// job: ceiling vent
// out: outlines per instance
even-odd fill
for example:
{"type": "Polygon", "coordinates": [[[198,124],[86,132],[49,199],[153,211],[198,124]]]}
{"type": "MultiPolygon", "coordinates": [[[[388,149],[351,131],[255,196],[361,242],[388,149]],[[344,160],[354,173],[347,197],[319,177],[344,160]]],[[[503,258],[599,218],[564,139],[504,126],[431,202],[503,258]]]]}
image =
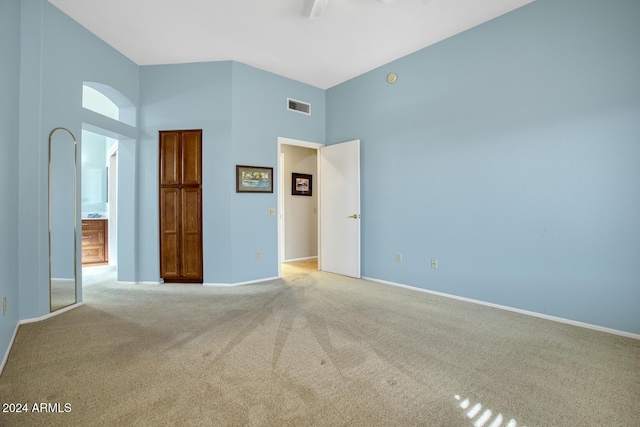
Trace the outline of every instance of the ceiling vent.
{"type": "Polygon", "coordinates": [[[310,115],[310,105],[311,104],[300,101],[289,98],[287,98],[287,108],[289,111],[293,111],[308,115],[310,115]]]}

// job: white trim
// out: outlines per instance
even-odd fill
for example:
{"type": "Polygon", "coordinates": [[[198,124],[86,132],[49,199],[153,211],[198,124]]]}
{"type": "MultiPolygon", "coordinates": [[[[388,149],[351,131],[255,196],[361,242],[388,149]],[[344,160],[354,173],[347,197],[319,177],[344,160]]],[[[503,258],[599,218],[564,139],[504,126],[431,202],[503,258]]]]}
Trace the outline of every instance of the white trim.
{"type": "Polygon", "coordinates": [[[6,363],[13,344],[18,331],[19,325],[20,327],[20,322],[18,322],[15,327],[13,335],[10,341],[5,354],[2,361],[0,365],[0,377],[2,373],[6,363]]]}
{"type": "Polygon", "coordinates": [[[119,147],[119,139],[112,138],[110,139],[115,139],[116,142],[110,147],[107,154],[107,158],[114,157],[112,156],[117,155],[119,147]]]}
{"type": "Polygon", "coordinates": [[[322,270],[322,258],[320,255],[322,251],[321,232],[321,223],[322,205],[323,201],[319,190],[321,189],[320,182],[322,178],[321,155],[321,146],[316,151],[316,162],[317,178],[316,182],[317,212],[316,231],[317,235],[317,249],[316,249],[318,256],[317,266],[318,270],[322,270]]]}
{"type": "Polygon", "coordinates": [[[34,323],[42,321],[53,317],[84,305],[84,302],[78,302],[78,303],[68,306],[47,314],[40,317],[25,319],[19,321],[18,323],[19,325],[23,324],[34,323]]]}
{"type": "Polygon", "coordinates": [[[278,143],[279,162],[278,165],[278,189],[276,198],[278,206],[277,211],[277,241],[278,263],[277,276],[282,278],[282,273],[281,264],[285,258],[286,248],[285,229],[284,224],[286,224],[286,217],[284,190],[284,166],[286,163],[286,156],[284,152],[282,152],[282,145],[278,143]]]}
{"type": "Polygon", "coordinates": [[[633,333],[609,328],[573,320],[544,314],[483,301],[430,290],[388,281],[367,277],[361,277],[363,279],[383,284],[404,288],[462,301],[486,306],[544,319],[603,332],[635,339],[640,339],[640,334],[633,333]]]}
{"type": "Polygon", "coordinates": [[[309,148],[318,149],[326,145],[325,144],[307,141],[294,139],[283,137],[277,137],[278,144],[292,145],[296,146],[309,148]]]}
{"type": "Polygon", "coordinates": [[[16,337],[19,327],[24,324],[34,323],[42,321],[79,307],[85,304],[82,302],[78,302],[78,303],[68,306],[51,313],[45,315],[40,317],[20,320],[17,323],[2,361],[0,365],[0,375],[1,375],[8,359],[8,357],[16,337]]]}
{"type": "Polygon", "coordinates": [[[212,287],[233,287],[252,284],[260,283],[279,279],[278,277],[269,277],[271,278],[266,278],[249,281],[232,283],[203,283],[203,286],[212,287]]]}
{"type": "Polygon", "coordinates": [[[305,257],[293,259],[283,260],[284,263],[302,261],[312,259],[316,259],[319,257],[317,256],[312,256],[308,257],[305,257]]]}

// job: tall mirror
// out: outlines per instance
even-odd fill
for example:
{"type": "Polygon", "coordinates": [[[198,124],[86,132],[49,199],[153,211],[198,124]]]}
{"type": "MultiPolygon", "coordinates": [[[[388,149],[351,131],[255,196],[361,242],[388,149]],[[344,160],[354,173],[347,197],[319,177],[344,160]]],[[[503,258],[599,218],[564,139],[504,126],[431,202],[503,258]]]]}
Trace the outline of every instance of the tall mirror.
{"type": "Polygon", "coordinates": [[[77,299],[76,260],[76,173],[77,141],[72,132],[65,128],[54,128],[49,135],[49,243],[50,265],[50,311],[52,312],[76,303],[77,299]]]}

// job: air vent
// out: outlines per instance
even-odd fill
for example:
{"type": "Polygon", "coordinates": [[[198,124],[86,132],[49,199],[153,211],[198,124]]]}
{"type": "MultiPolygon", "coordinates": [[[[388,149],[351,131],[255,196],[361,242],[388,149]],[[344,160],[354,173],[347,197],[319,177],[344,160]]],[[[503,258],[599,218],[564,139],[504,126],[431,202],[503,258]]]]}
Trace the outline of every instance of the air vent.
{"type": "Polygon", "coordinates": [[[308,115],[310,115],[310,105],[311,104],[300,101],[289,98],[287,98],[287,108],[289,111],[293,111],[308,115]]]}

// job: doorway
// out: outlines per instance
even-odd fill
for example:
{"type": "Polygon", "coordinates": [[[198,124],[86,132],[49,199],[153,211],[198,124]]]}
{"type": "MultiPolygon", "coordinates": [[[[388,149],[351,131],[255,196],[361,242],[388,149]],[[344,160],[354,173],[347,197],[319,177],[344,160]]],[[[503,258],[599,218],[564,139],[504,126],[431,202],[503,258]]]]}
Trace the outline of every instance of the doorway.
{"type": "Polygon", "coordinates": [[[318,150],[323,144],[285,138],[278,138],[279,165],[278,194],[279,215],[278,220],[278,277],[289,277],[302,274],[308,274],[318,270],[318,253],[319,249],[318,234],[319,230],[318,215],[319,185],[318,172],[318,150]],[[310,187],[307,191],[294,192],[295,177],[299,177],[306,186],[307,182],[310,187]]]}
{"type": "MultiPolygon", "coordinates": [[[[286,157],[282,155],[282,147],[288,145],[314,149],[316,156],[316,171],[318,184],[315,191],[318,198],[316,206],[317,252],[318,270],[357,278],[361,277],[360,206],[360,140],[347,141],[326,146],[322,144],[278,137],[279,167],[278,206],[280,210],[278,221],[278,277],[282,277],[282,262],[286,260],[285,253],[287,237],[285,224],[287,216],[292,216],[284,204],[288,190],[294,193],[298,188],[288,188],[287,183],[299,182],[288,179],[288,172],[285,167],[286,157]]],[[[302,189],[306,188],[303,182],[302,189]]]]}
{"type": "Polygon", "coordinates": [[[117,154],[119,141],[104,134],[95,129],[91,131],[83,129],[81,143],[81,213],[82,237],[81,241],[82,257],[82,282],[84,286],[108,280],[114,280],[117,276],[117,197],[117,181],[118,169],[117,154]]]}

